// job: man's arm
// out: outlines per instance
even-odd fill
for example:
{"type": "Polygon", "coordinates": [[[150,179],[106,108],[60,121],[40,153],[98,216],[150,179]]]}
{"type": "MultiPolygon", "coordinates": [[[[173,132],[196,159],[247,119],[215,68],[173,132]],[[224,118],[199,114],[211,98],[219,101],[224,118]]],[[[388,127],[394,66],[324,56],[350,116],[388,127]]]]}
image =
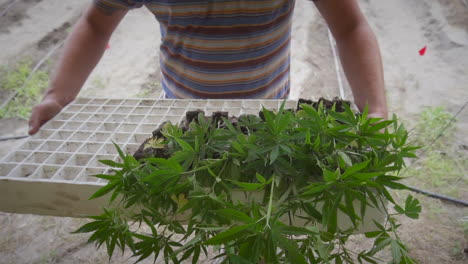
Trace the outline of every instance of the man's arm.
{"type": "Polygon", "coordinates": [[[353,92],[355,102],[359,109],[362,111],[367,102],[369,106],[369,116],[386,118],[388,114],[385,93],[384,80],[381,56],[377,40],[375,36],[357,4],[357,0],[317,0],[315,3],[318,9],[326,21],[332,33],[336,40],[341,60],[344,70],[353,92]]]}
{"type": "Polygon", "coordinates": [[[105,9],[96,4],[92,4],[80,19],[65,42],[64,52],[58,64],[56,71],[42,102],[34,107],[31,116],[29,123],[29,134],[33,135],[39,130],[41,126],[57,114],[62,108],[73,100],[79,92],[83,84],[102,56],[111,35],[114,30],[127,12],[127,10],[121,10],[105,9]]]}

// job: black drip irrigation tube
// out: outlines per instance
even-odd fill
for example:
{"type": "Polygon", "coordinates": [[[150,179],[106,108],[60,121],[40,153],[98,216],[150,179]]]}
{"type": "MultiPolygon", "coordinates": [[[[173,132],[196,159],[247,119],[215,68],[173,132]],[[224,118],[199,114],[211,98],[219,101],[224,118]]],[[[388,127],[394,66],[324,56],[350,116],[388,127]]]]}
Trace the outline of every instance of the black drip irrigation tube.
{"type": "Polygon", "coordinates": [[[2,137],[0,138],[0,142],[12,140],[16,140],[23,139],[29,137],[29,135],[22,135],[20,136],[16,136],[6,137],[2,137]]]}
{"type": "Polygon", "coordinates": [[[443,195],[436,193],[420,189],[415,187],[409,186],[407,186],[410,191],[411,189],[411,191],[425,195],[429,197],[436,198],[441,200],[448,201],[454,203],[458,205],[462,205],[468,207],[468,201],[466,201],[443,195]]]}

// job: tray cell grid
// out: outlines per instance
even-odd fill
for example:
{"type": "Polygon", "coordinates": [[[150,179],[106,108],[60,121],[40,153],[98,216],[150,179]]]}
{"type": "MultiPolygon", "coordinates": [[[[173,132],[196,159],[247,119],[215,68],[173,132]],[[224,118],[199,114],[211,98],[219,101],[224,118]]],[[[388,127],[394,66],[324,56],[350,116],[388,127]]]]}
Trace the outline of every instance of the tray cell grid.
{"type": "Polygon", "coordinates": [[[0,177],[5,177],[10,174],[13,169],[19,165],[15,164],[7,164],[3,163],[5,164],[1,164],[0,169],[0,177]]]}
{"type": "Polygon", "coordinates": [[[37,149],[42,143],[42,141],[34,140],[30,140],[32,141],[27,141],[20,146],[19,149],[20,150],[32,151],[37,149]]]}
{"type": "Polygon", "coordinates": [[[67,165],[70,166],[78,166],[82,167],[86,166],[91,159],[92,159],[93,155],[89,154],[74,154],[69,160],[68,158],[67,165]]]}
{"type": "Polygon", "coordinates": [[[100,105],[105,104],[108,100],[109,99],[99,98],[93,98],[88,104],[96,105],[100,105]]]}
{"type": "Polygon", "coordinates": [[[39,165],[27,164],[20,164],[13,169],[8,176],[10,177],[19,178],[27,178],[34,174],[37,169],[38,169],[39,165]]]}
{"type": "Polygon", "coordinates": [[[148,134],[157,129],[158,125],[157,124],[159,123],[153,123],[151,124],[140,124],[136,130],[134,131],[137,133],[144,133],[148,134]]]}
{"type": "Polygon", "coordinates": [[[108,119],[105,121],[108,122],[120,123],[126,120],[127,115],[123,114],[114,114],[110,115],[108,119]]]}
{"type": "Polygon", "coordinates": [[[154,100],[148,99],[144,99],[142,100],[138,103],[138,107],[150,107],[154,106],[154,105],[156,101],[154,100]]]}
{"type": "Polygon", "coordinates": [[[76,104],[71,104],[73,105],[69,105],[62,111],[69,112],[78,112],[86,105],[76,104]]]}
{"type": "Polygon", "coordinates": [[[142,107],[138,107],[134,108],[132,112],[130,113],[132,114],[141,115],[145,115],[152,109],[151,107],[141,106],[142,107]]]}
{"type": "Polygon", "coordinates": [[[91,118],[89,114],[83,113],[78,113],[74,115],[71,119],[71,120],[81,122],[86,121],[91,118]]]}
{"type": "Polygon", "coordinates": [[[50,179],[62,168],[59,166],[44,165],[40,167],[39,167],[30,178],[37,179],[50,179]]]}
{"type": "Polygon", "coordinates": [[[86,122],[82,123],[77,123],[81,125],[78,130],[77,128],[76,130],[81,131],[88,131],[93,132],[97,130],[102,124],[101,122],[86,122]]]}
{"type": "Polygon", "coordinates": [[[62,141],[69,139],[70,137],[74,132],[72,131],[56,131],[50,138],[50,139],[55,140],[64,140],[62,141]]]}
{"type": "Polygon", "coordinates": [[[111,99],[107,100],[104,104],[104,105],[109,106],[118,106],[122,105],[122,104],[124,100],[125,99],[111,99]]]}
{"type": "MultiPolygon", "coordinates": [[[[202,110],[208,115],[218,111],[229,112],[229,116],[239,116],[243,114],[258,114],[262,105],[271,109],[277,109],[283,101],[277,100],[182,100],[160,99],[113,99],[91,98],[78,98],[44,126],[39,133],[31,137],[16,150],[4,157],[0,164],[0,178],[22,178],[27,177],[31,180],[67,181],[72,182],[97,182],[102,184],[106,181],[90,176],[111,171],[109,167],[99,162],[99,160],[106,160],[121,161],[113,142],[121,148],[124,153],[132,155],[160,124],[167,120],[176,125],[184,118],[186,111],[193,110],[202,110]]],[[[286,108],[296,108],[296,101],[286,101],[286,108]]]]}
{"type": "Polygon", "coordinates": [[[120,106],[116,108],[113,112],[113,113],[117,114],[121,114],[126,115],[132,112],[134,108],[135,107],[124,106],[120,106]]]}
{"type": "Polygon", "coordinates": [[[42,145],[37,149],[40,151],[56,151],[63,143],[62,141],[46,140],[48,141],[43,141],[42,145]]]}
{"type": "Polygon", "coordinates": [[[93,132],[80,131],[76,131],[70,138],[69,140],[72,141],[84,141],[88,140],[93,133],[93,132]]]}
{"type": "Polygon", "coordinates": [[[41,129],[40,131],[33,136],[32,137],[32,138],[40,140],[47,139],[49,139],[55,131],[56,130],[45,129],[41,129]]]}
{"type": "Polygon", "coordinates": [[[90,142],[86,142],[88,143],[84,143],[78,150],[78,153],[82,153],[93,154],[98,153],[98,152],[102,146],[102,144],[100,143],[90,142]]]}
{"type": "Polygon", "coordinates": [[[5,158],[4,161],[4,162],[15,163],[20,163],[26,160],[32,152],[30,151],[17,151],[13,153],[12,153],[5,158]]]}
{"type": "Polygon", "coordinates": [[[120,133],[124,132],[122,133],[130,133],[134,131],[135,131],[135,130],[137,126],[134,124],[121,124],[116,131],[116,132],[120,133]]]}
{"type": "Polygon", "coordinates": [[[57,121],[53,120],[53,121],[48,122],[41,128],[46,129],[59,129],[66,123],[63,121],[57,121]]]}
{"type": "Polygon", "coordinates": [[[49,157],[52,153],[50,152],[33,152],[25,161],[25,163],[41,164],[45,162],[49,157]]]}
{"type": "Polygon", "coordinates": [[[86,105],[86,106],[82,108],[81,112],[86,113],[93,113],[97,112],[97,110],[102,106],[98,105],[86,105]]]}
{"type": "Polygon", "coordinates": [[[83,125],[87,123],[85,123],[72,121],[68,121],[70,122],[66,122],[62,128],[61,126],[61,129],[68,130],[76,130],[84,128],[85,130],[87,127],[83,125]]]}
{"type": "Polygon", "coordinates": [[[118,155],[117,149],[116,149],[115,145],[111,143],[107,143],[102,146],[99,151],[99,154],[108,155],[118,155]]]}
{"type": "Polygon", "coordinates": [[[163,122],[164,116],[151,115],[147,115],[142,121],[142,123],[148,124],[152,124],[157,125],[163,122]]]}
{"type": "Polygon", "coordinates": [[[97,131],[104,132],[111,132],[117,129],[119,125],[119,123],[102,123],[97,130],[97,131]]]}
{"type": "Polygon", "coordinates": [[[106,172],[106,169],[102,168],[84,168],[86,169],[82,170],[74,180],[74,182],[84,182],[82,183],[91,182],[97,182],[101,179],[93,176],[95,175],[102,174],[106,172]]]}
{"type": "Polygon", "coordinates": [[[72,141],[67,141],[62,144],[58,150],[61,152],[75,153],[80,148],[83,143],[84,142],[72,141]]]}
{"type": "Polygon", "coordinates": [[[62,153],[56,152],[52,154],[48,157],[48,159],[43,163],[47,164],[56,165],[65,165],[67,161],[72,155],[73,154],[66,153],[62,153]]]}
{"type": "Polygon", "coordinates": [[[115,156],[113,155],[106,155],[98,154],[100,155],[95,155],[89,162],[87,167],[101,168],[105,168],[108,167],[99,161],[101,160],[114,160],[115,156]]]}
{"type": "Polygon", "coordinates": [[[139,104],[141,100],[135,99],[127,99],[123,101],[122,105],[129,106],[135,106],[139,104]]]}
{"type": "Polygon", "coordinates": [[[88,121],[95,122],[102,122],[106,121],[109,117],[111,115],[107,114],[95,113],[97,114],[93,114],[88,120],[88,121]]]}
{"type": "Polygon", "coordinates": [[[53,175],[51,179],[54,180],[59,180],[72,181],[78,177],[83,169],[85,169],[82,167],[61,167],[60,170],[53,175]]]}

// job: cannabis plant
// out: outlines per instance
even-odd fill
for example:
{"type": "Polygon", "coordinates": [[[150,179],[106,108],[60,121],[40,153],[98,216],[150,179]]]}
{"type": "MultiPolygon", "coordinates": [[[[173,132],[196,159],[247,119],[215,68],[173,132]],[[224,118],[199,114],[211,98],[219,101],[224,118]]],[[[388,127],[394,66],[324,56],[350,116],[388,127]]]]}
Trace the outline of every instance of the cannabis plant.
{"type": "Polygon", "coordinates": [[[117,147],[122,162],[106,160],[100,161],[113,168],[111,174],[95,176],[109,181],[90,198],[108,195],[111,202],[102,215],[90,217],[93,221],[77,229],[77,233],[92,232],[89,242],[94,242],[99,246],[105,244],[110,258],[117,246],[122,250],[129,248],[138,261],[151,257],[163,259],[167,263],[179,263],[187,259],[198,264],[201,254],[207,255],[211,246],[223,263],[379,263],[376,253],[387,247],[391,248],[394,263],[414,263],[396,232],[399,226],[395,219],[395,214],[417,219],[421,209],[419,201],[409,195],[404,205],[397,205],[388,189],[406,190],[397,174],[405,165],[405,158],[415,158],[414,151],[418,148],[407,144],[408,133],[395,117],[391,120],[368,118],[366,110],[358,114],[345,104],[327,108],[322,102],[314,105],[302,104],[297,111],[281,109],[276,113],[264,108],[258,116],[249,115],[228,119],[222,113],[208,118],[201,111],[181,126],[166,123],[139,149],[147,154],[137,158],[124,153],[117,147]],[[346,245],[351,235],[362,230],[362,226],[371,226],[373,230],[366,230],[365,236],[374,240],[373,246],[361,252],[354,252],[346,245]],[[372,219],[365,218],[369,210],[378,210],[383,217],[372,219]],[[392,212],[387,211],[388,204],[394,206],[392,212]]]}

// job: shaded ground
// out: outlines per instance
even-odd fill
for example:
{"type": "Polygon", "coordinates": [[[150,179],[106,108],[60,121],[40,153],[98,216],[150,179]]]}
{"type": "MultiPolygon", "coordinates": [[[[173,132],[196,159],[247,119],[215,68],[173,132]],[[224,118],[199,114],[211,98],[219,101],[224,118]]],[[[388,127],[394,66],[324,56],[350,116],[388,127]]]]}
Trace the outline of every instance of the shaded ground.
{"type": "MultiPolygon", "coordinates": [[[[443,106],[453,114],[468,100],[468,8],[464,0],[380,1],[362,0],[361,6],[380,42],[383,57],[390,111],[398,114],[410,124],[415,124],[416,114],[429,106],[443,106]],[[421,57],[417,51],[427,45],[427,54],[421,57]]],[[[123,97],[128,96],[160,97],[158,54],[159,36],[158,27],[151,14],[142,8],[129,13],[115,33],[102,60],[85,85],[81,96],[123,97]]],[[[86,221],[78,219],[0,213],[0,263],[107,263],[106,249],[96,250],[93,246],[84,244],[86,236],[68,234],[86,221]]],[[[30,57],[34,62],[40,59],[64,38],[87,2],[83,1],[23,1],[0,19],[0,60],[3,65],[10,65],[24,57],[30,57]]],[[[338,95],[335,69],[325,26],[310,2],[298,0],[293,28],[292,59],[292,98],[338,95]]],[[[423,204],[423,214],[420,220],[402,219],[401,236],[408,242],[411,254],[422,263],[466,263],[467,257],[463,251],[468,247],[467,236],[468,230],[467,209],[417,195],[423,204]]],[[[430,159],[426,157],[415,168],[408,183],[468,200],[466,165],[460,165],[462,173],[451,177],[443,174],[446,169],[436,167],[428,169],[422,167],[430,159]]],[[[467,157],[468,145],[468,108],[459,117],[451,149],[434,149],[431,153],[447,152],[450,157],[467,157]]],[[[26,121],[10,120],[0,120],[0,137],[25,133],[27,126],[26,121]]],[[[21,141],[0,142],[0,157],[5,154],[21,141]]],[[[114,256],[112,263],[132,263],[127,254],[114,256]]],[[[359,235],[352,239],[356,249],[363,248],[367,242],[359,235]]],[[[0,0],[0,14],[10,1],[0,0]]],[[[58,53],[51,58],[52,64],[56,61],[58,53]]],[[[399,193],[402,198],[406,195],[399,193]]]]}

